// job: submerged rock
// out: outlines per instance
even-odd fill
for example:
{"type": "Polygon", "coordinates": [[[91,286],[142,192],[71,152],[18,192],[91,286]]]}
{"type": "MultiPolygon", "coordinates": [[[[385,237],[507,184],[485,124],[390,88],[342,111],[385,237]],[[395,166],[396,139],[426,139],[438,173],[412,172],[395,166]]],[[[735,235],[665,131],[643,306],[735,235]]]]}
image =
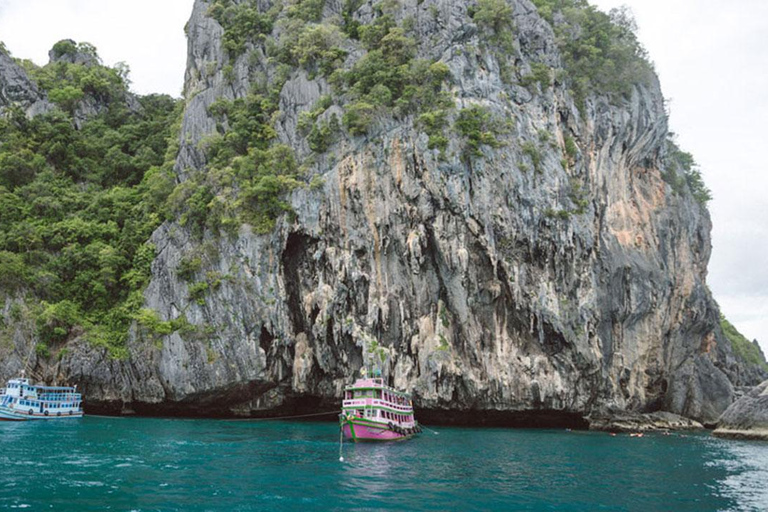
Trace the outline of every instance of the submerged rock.
{"type": "Polygon", "coordinates": [[[718,437],[740,439],[768,440],[768,381],[765,381],[732,404],[722,415],[713,434],[718,437]]]}

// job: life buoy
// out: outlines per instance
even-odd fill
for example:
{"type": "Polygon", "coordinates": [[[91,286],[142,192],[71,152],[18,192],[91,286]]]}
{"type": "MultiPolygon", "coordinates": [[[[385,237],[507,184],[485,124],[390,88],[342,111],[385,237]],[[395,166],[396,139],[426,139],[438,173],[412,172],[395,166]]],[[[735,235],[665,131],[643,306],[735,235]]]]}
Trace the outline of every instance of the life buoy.
{"type": "Polygon", "coordinates": [[[28,415],[33,415],[33,410],[31,409],[28,410],[28,415]]]}
{"type": "Polygon", "coordinates": [[[70,410],[69,413],[69,415],[73,415],[74,413],[74,411],[70,410]]]}
{"type": "Polygon", "coordinates": [[[57,412],[57,417],[60,417],[61,416],[61,412],[59,412],[61,411],[57,412]]]}
{"type": "Polygon", "coordinates": [[[44,410],[44,415],[47,416],[49,416],[49,412],[47,409],[45,412],[44,410]]]}

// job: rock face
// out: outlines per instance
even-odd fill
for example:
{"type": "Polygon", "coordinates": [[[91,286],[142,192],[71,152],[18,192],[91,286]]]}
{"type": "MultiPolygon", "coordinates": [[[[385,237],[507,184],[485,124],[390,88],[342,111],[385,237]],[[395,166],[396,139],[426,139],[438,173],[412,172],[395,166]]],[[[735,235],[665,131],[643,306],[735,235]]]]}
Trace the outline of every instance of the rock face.
{"type": "Polygon", "coordinates": [[[700,430],[705,427],[699,422],[668,412],[658,412],[643,414],[632,414],[618,411],[607,415],[594,416],[589,418],[589,429],[594,430],[613,432],[638,432],[680,430],[700,430]]]}
{"type": "Polygon", "coordinates": [[[726,438],[768,440],[768,381],[764,381],[761,385],[754,387],[751,391],[731,405],[722,415],[717,425],[714,435],[726,438]]]}
{"type": "Polygon", "coordinates": [[[29,79],[25,71],[6,53],[0,50],[0,111],[8,107],[16,105],[21,107],[30,117],[49,111],[52,107],[47,101],[44,94],[39,90],[36,84],[29,79]]]}
{"type": "MultiPolygon", "coordinates": [[[[599,411],[669,411],[711,423],[733,402],[731,375],[738,373],[728,344],[719,343],[718,310],[705,285],[711,226],[708,212],[687,193],[675,193],[662,176],[668,171],[667,119],[658,83],[634,87],[629,98],[616,105],[601,97],[589,97],[582,112],[562,83],[536,90],[505,82],[493,52],[479,51],[483,41],[463,2],[452,0],[403,1],[397,20],[413,19],[419,57],[442,60],[450,69],[457,108],[481,105],[498,118],[515,121],[498,148],[483,147],[481,158],[461,158],[462,138],[451,132],[445,159],[428,147],[428,138],[411,119],[382,118],[367,136],[346,136],[308,166],[322,186],[296,189],[288,199],[295,215],[282,217],[273,233],[259,236],[244,224],[234,236],[205,234],[201,240],[180,223],[165,223],[151,238],[158,251],[145,303],[165,321],[183,316],[194,327],[157,339],[137,327],[131,334],[128,360],[112,360],[86,343],[76,342],[54,367],[38,371],[79,381],[92,408],[117,412],[260,415],[282,410],[335,407],[345,385],[378,343],[384,357],[383,372],[396,387],[412,390],[422,419],[523,418],[580,418],[599,411]],[[201,301],[191,298],[190,283],[178,277],[179,263],[193,255],[202,259],[201,275],[212,270],[227,277],[201,301]],[[578,152],[566,157],[566,139],[574,139],[578,152]]],[[[180,182],[207,167],[201,142],[218,128],[207,108],[216,100],[240,98],[248,94],[253,76],[276,73],[262,46],[250,46],[243,56],[230,60],[222,46],[222,27],[207,15],[211,4],[196,0],[188,29],[187,102],[176,169],[180,182]]],[[[275,124],[278,141],[293,147],[301,160],[312,155],[306,141],[295,132],[299,116],[332,90],[326,79],[295,69],[280,92],[280,111],[275,124]]],[[[514,0],[514,55],[519,69],[528,70],[535,61],[558,67],[561,60],[551,28],[527,0],[514,0]]],[[[322,19],[341,19],[343,1],[328,0],[322,19]]],[[[374,11],[367,3],[355,15],[363,24],[373,19],[374,11]]],[[[360,47],[349,45],[347,67],[361,56],[360,47]]]]}

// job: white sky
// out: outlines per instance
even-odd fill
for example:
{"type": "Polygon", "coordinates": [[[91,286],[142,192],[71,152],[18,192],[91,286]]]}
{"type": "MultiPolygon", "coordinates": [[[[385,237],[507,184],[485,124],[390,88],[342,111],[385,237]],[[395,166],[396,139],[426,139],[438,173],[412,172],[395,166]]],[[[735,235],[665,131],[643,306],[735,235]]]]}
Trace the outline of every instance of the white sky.
{"type": "Polygon", "coordinates": [[[165,92],[178,98],[181,94],[186,63],[186,41],[184,27],[191,13],[194,0],[0,0],[0,37],[14,57],[30,59],[41,65],[48,62],[48,52],[57,41],[68,38],[94,44],[105,64],[110,65],[123,61],[130,66],[134,91],[144,94],[165,92]]]}
{"type": "MultiPolygon", "coordinates": [[[[671,101],[671,129],[678,134],[681,147],[694,155],[715,198],[710,204],[714,226],[709,285],[726,315],[749,339],[757,338],[768,352],[768,160],[761,152],[766,136],[763,131],[768,120],[768,0],[591,0],[603,10],[627,4],[635,13],[640,29],[639,34],[659,72],[664,93],[671,101]]],[[[183,28],[191,12],[193,0],[0,0],[0,37],[15,57],[29,58],[39,64],[47,63],[47,52],[56,41],[65,38],[94,43],[106,65],[125,61],[132,69],[133,89],[140,93],[161,92],[180,96],[186,60],[186,44],[183,28]]]]}

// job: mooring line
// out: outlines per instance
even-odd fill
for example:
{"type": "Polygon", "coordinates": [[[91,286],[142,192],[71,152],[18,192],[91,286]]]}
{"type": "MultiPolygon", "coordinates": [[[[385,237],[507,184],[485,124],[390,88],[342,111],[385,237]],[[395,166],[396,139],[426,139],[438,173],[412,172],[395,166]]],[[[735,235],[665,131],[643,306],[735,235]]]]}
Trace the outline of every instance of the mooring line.
{"type": "Polygon", "coordinates": [[[87,414],[88,417],[97,418],[120,419],[138,418],[145,419],[158,419],[180,421],[188,421],[211,420],[235,422],[275,421],[280,420],[295,419],[325,416],[333,414],[339,414],[338,410],[326,412],[300,415],[260,418],[219,418],[215,417],[211,418],[199,417],[181,417],[159,416],[142,416],[133,414],[131,415],[107,415],[87,414]]]}
{"type": "Polygon", "coordinates": [[[425,426],[424,424],[420,423],[419,422],[419,426],[427,430],[432,432],[435,435],[439,435],[439,432],[435,430],[425,426]]]}
{"type": "Polygon", "coordinates": [[[340,411],[336,410],[332,411],[320,413],[286,416],[277,417],[259,418],[252,418],[230,419],[224,419],[224,421],[237,421],[246,422],[269,421],[273,421],[304,418],[325,416],[329,415],[334,414],[338,415],[340,411]]]}

